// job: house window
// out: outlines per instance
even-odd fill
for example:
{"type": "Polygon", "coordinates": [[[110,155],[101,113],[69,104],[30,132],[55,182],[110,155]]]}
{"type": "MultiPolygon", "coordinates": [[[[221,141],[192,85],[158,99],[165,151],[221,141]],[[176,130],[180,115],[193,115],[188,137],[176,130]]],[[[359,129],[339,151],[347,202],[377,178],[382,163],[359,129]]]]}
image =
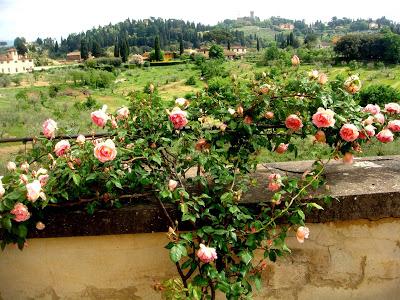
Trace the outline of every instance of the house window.
{"type": "Polygon", "coordinates": [[[8,70],[9,74],[11,72],[9,67],[8,70]]]}
{"type": "Polygon", "coordinates": [[[4,69],[2,67],[2,73],[4,73],[4,69]]]}
{"type": "Polygon", "coordinates": [[[14,63],[18,63],[18,61],[14,61],[14,63]]]}
{"type": "Polygon", "coordinates": [[[23,67],[23,71],[25,71],[25,67],[23,67]]]}
{"type": "Polygon", "coordinates": [[[18,68],[16,68],[15,71],[18,72],[18,68]]]}

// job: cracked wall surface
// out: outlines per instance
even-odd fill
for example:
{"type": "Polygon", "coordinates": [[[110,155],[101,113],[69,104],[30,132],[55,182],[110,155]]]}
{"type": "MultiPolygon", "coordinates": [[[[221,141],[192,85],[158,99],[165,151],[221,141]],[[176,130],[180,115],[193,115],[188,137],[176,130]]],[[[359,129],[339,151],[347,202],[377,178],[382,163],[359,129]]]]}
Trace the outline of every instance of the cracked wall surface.
{"type": "MultiPolygon", "coordinates": [[[[21,252],[10,245],[0,256],[0,299],[47,299],[88,299],[109,299],[113,300],[132,299],[161,299],[160,294],[153,289],[155,284],[167,278],[177,275],[173,264],[169,261],[168,252],[162,247],[168,242],[164,233],[136,234],[84,237],[33,239],[29,241],[28,247],[21,252]]],[[[303,244],[299,244],[294,237],[289,238],[288,243],[293,252],[291,256],[280,258],[277,263],[270,262],[263,275],[264,288],[255,294],[255,299],[322,299],[327,300],[332,299],[400,299],[400,218],[386,218],[375,221],[361,220],[309,224],[311,231],[310,238],[303,244]]]]}

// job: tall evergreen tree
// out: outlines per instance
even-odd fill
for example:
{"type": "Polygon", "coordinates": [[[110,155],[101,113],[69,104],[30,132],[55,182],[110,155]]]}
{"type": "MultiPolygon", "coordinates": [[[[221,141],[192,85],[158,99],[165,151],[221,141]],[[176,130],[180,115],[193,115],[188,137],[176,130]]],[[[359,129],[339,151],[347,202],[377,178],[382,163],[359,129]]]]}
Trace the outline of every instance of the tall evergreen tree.
{"type": "Polygon", "coordinates": [[[81,58],[85,60],[88,58],[89,54],[88,47],[87,43],[85,39],[81,39],[81,47],[80,45],[81,58]]]}
{"type": "Polygon", "coordinates": [[[96,40],[93,41],[93,42],[91,51],[93,56],[96,57],[100,57],[102,53],[102,50],[98,41],[96,40]]]}
{"type": "Polygon", "coordinates": [[[54,52],[57,53],[58,53],[59,49],[58,41],[56,41],[54,48],[54,52]]]}
{"type": "Polygon", "coordinates": [[[181,56],[184,52],[184,48],[182,36],[181,36],[180,40],[180,44],[179,46],[180,48],[179,47],[180,54],[181,56]]]}
{"type": "Polygon", "coordinates": [[[121,57],[123,62],[127,62],[128,61],[129,53],[129,47],[126,36],[125,38],[120,38],[121,41],[119,45],[119,49],[121,57]]]}
{"type": "Polygon", "coordinates": [[[260,44],[258,36],[256,42],[257,42],[256,47],[257,47],[257,51],[260,51],[260,44]]]}
{"type": "Polygon", "coordinates": [[[120,51],[118,41],[118,37],[115,38],[114,49],[114,57],[120,57],[120,51]]]}
{"type": "Polygon", "coordinates": [[[231,50],[231,46],[230,41],[229,39],[227,42],[227,49],[230,50],[231,50]]]}
{"type": "Polygon", "coordinates": [[[156,36],[154,42],[155,59],[156,61],[160,61],[161,59],[161,52],[159,36],[156,36]]]}

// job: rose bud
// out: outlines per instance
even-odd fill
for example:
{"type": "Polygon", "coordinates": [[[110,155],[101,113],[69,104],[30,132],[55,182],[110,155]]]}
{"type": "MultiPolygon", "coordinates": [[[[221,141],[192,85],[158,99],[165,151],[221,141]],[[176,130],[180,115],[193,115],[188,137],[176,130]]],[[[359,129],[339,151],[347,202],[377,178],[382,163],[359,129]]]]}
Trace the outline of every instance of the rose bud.
{"type": "Polygon", "coordinates": [[[325,133],[321,130],[319,130],[319,132],[318,130],[314,136],[315,140],[316,141],[320,143],[326,143],[326,137],[325,133]]]}
{"type": "Polygon", "coordinates": [[[279,153],[280,154],[281,154],[287,151],[289,144],[280,143],[278,147],[276,148],[275,152],[279,153]]]}
{"type": "Polygon", "coordinates": [[[197,257],[204,263],[208,263],[213,261],[218,258],[217,257],[216,249],[214,248],[208,247],[203,244],[200,244],[200,248],[197,252],[197,257]]]}
{"type": "Polygon", "coordinates": [[[297,55],[293,55],[291,59],[292,66],[298,66],[300,64],[300,60],[298,56],[297,55]]]}
{"type": "Polygon", "coordinates": [[[348,164],[352,164],[354,159],[354,157],[352,153],[348,152],[343,156],[343,163],[348,164]]]}
{"type": "Polygon", "coordinates": [[[45,224],[39,221],[39,222],[36,223],[36,229],[39,230],[43,230],[45,228],[45,224]]]}
{"type": "Polygon", "coordinates": [[[239,106],[238,106],[236,111],[239,115],[243,115],[244,111],[243,107],[241,105],[239,106]]]}
{"type": "Polygon", "coordinates": [[[7,167],[8,171],[12,172],[15,171],[17,167],[16,166],[15,162],[10,161],[7,163],[7,167]]]}
{"type": "Polygon", "coordinates": [[[304,239],[308,239],[310,231],[309,228],[304,226],[300,226],[297,230],[296,233],[296,237],[299,243],[304,243],[304,239]]]}
{"type": "Polygon", "coordinates": [[[174,180],[170,179],[172,180],[169,180],[168,184],[168,188],[171,192],[175,190],[178,184],[178,182],[174,180]]]}
{"type": "Polygon", "coordinates": [[[269,111],[265,113],[265,117],[268,119],[270,119],[270,120],[274,118],[274,112],[270,111],[269,111]]]}

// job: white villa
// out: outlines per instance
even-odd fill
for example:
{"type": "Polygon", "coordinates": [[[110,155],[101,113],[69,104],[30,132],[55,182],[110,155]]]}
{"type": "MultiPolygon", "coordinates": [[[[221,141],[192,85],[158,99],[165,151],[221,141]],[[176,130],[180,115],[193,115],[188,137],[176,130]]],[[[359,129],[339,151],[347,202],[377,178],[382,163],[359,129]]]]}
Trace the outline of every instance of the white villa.
{"type": "Polygon", "coordinates": [[[32,59],[27,58],[27,56],[22,56],[17,54],[17,50],[14,48],[12,48],[8,50],[6,55],[0,55],[0,73],[6,74],[10,74],[23,73],[33,70],[34,64],[32,59]]]}

